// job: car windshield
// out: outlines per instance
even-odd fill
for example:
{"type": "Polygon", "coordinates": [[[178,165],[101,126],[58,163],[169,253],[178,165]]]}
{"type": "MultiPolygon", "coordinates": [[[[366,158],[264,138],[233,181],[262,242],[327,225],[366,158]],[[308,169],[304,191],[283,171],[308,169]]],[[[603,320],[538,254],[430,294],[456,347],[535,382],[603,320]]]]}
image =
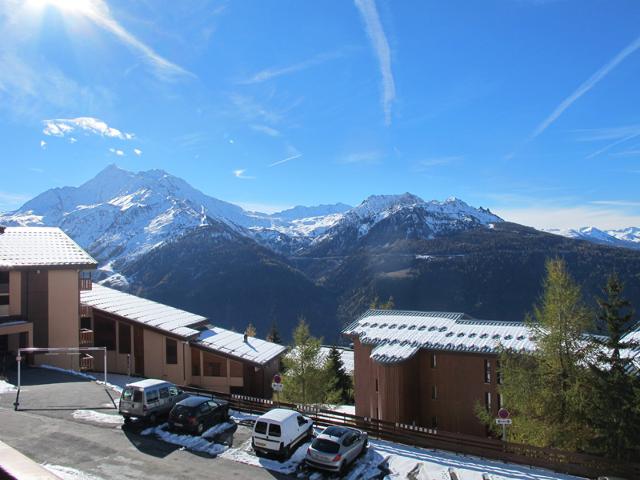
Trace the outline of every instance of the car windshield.
{"type": "Polygon", "coordinates": [[[316,438],[312,444],[312,448],[321,452],[328,453],[338,453],[340,446],[338,443],[326,439],[320,438],[316,438]]]}
{"type": "Polygon", "coordinates": [[[255,432],[261,434],[266,434],[267,427],[267,423],[262,421],[258,421],[256,424],[255,428],[255,432]]]}

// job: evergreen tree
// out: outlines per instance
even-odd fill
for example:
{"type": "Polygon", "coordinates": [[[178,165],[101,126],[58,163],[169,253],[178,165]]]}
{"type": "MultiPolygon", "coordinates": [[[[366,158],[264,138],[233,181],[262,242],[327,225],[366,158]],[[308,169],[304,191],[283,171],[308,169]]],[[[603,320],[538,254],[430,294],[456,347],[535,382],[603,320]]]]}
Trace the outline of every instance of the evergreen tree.
{"type": "Polygon", "coordinates": [[[271,326],[268,334],[267,335],[266,340],[273,343],[282,344],[282,340],[279,333],[277,329],[276,322],[274,321],[271,326]]]}
{"type": "Polygon", "coordinates": [[[604,290],[605,298],[597,299],[600,309],[599,318],[606,327],[605,338],[594,338],[596,349],[595,361],[589,363],[591,373],[590,392],[588,399],[588,420],[594,431],[593,445],[596,450],[610,458],[637,458],[640,453],[640,386],[637,373],[633,371],[633,359],[625,353],[639,348],[638,342],[623,340],[626,327],[630,325],[634,313],[629,302],[623,298],[623,286],[616,275],[611,275],[604,290]]]}
{"type": "Polygon", "coordinates": [[[335,346],[332,346],[325,362],[325,368],[328,379],[333,379],[334,389],[337,394],[337,403],[346,404],[353,404],[353,385],[351,377],[345,370],[339,349],[335,346]]]}
{"type": "Polygon", "coordinates": [[[387,301],[379,306],[380,309],[385,310],[393,310],[395,307],[395,302],[393,296],[390,296],[387,301]]]}
{"type": "Polygon", "coordinates": [[[376,295],[370,303],[369,308],[373,310],[377,309],[379,308],[378,303],[379,305],[379,297],[376,295]]]}
{"type": "Polygon", "coordinates": [[[283,400],[300,403],[323,403],[328,392],[325,372],[321,365],[320,352],[321,340],[311,336],[309,327],[304,318],[300,317],[299,322],[293,333],[293,344],[290,351],[283,359],[285,371],[283,378],[283,389],[282,396],[283,400]]]}
{"type": "Polygon", "coordinates": [[[245,330],[245,334],[249,337],[256,337],[256,333],[257,334],[255,326],[251,323],[249,323],[246,328],[245,330]]]}
{"type": "Polygon", "coordinates": [[[543,446],[550,446],[573,450],[585,448],[591,433],[585,418],[585,396],[588,382],[586,366],[590,351],[585,333],[592,325],[591,314],[583,303],[580,289],[570,276],[563,261],[556,259],[547,261],[543,293],[539,302],[534,308],[533,318],[527,318],[527,323],[534,336],[536,348],[532,353],[505,351],[501,353],[501,367],[503,382],[501,389],[506,404],[515,419],[510,431],[512,440],[543,446]]]}

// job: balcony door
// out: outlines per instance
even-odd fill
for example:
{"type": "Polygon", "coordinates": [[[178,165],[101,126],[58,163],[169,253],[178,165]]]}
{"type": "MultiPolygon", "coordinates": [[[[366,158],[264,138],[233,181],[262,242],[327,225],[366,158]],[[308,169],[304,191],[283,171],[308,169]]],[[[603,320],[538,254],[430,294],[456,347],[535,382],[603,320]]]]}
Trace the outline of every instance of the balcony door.
{"type": "Polygon", "coordinates": [[[138,326],[134,326],[134,373],[137,375],[144,376],[144,343],[143,328],[138,326]]]}

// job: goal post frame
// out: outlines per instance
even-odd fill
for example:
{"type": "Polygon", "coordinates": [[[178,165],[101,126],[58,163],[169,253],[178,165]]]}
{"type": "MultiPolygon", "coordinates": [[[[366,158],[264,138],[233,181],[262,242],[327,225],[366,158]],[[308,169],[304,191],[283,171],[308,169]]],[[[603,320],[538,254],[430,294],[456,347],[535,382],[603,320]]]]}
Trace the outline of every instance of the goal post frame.
{"type": "Polygon", "coordinates": [[[18,411],[19,403],[19,398],[21,387],[21,366],[23,357],[22,353],[46,353],[75,354],[77,353],[102,351],[104,360],[104,381],[105,389],[107,386],[107,347],[27,347],[18,349],[18,354],[16,358],[17,362],[17,387],[16,398],[14,404],[14,410],[18,411]]]}

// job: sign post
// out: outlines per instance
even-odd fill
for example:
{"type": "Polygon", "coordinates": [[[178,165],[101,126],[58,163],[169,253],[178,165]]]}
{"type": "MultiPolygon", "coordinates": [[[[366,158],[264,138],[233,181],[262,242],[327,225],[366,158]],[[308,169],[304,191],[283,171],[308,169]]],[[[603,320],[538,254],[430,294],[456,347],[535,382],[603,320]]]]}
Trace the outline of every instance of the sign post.
{"type": "Polygon", "coordinates": [[[283,390],[283,386],[282,381],[280,374],[276,374],[273,376],[272,385],[272,390],[275,392],[276,396],[276,402],[279,406],[279,393],[283,390]]]}
{"type": "Polygon", "coordinates": [[[512,424],[512,419],[510,419],[510,412],[505,408],[500,408],[498,412],[498,418],[495,419],[497,425],[502,425],[502,439],[505,443],[507,439],[506,434],[506,426],[512,424]]]}

